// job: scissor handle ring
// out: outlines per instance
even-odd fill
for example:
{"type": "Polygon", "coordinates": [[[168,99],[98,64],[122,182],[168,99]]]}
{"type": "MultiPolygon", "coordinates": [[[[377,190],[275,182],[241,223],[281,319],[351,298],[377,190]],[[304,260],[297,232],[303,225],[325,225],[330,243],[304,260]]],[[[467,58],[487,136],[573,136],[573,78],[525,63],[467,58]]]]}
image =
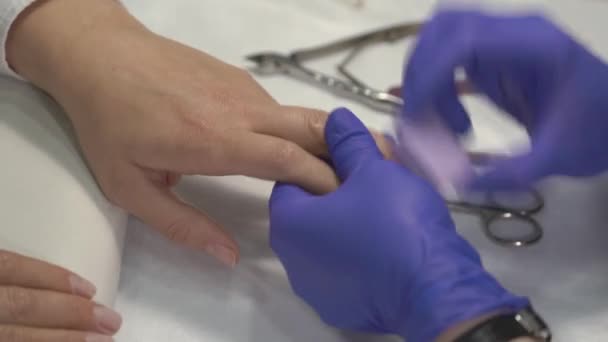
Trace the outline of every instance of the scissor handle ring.
{"type": "Polygon", "coordinates": [[[483,218],[483,230],[487,237],[494,242],[500,245],[508,247],[522,247],[531,245],[540,241],[543,236],[543,230],[539,223],[534,218],[517,213],[503,212],[501,213],[492,214],[483,218]],[[519,220],[526,223],[530,227],[530,231],[524,236],[516,238],[503,238],[496,234],[492,229],[496,222],[501,221],[502,220],[519,220]]]}
{"type": "MultiPolygon", "coordinates": [[[[541,211],[544,207],[545,203],[543,198],[539,191],[535,189],[529,189],[525,192],[532,196],[533,204],[529,207],[525,207],[519,208],[511,206],[508,206],[509,212],[512,213],[518,214],[519,218],[528,219],[526,216],[532,215],[537,213],[541,211]]],[[[501,206],[500,202],[497,198],[498,193],[494,192],[489,192],[485,194],[487,195],[488,203],[492,203],[486,206],[489,210],[504,211],[507,207],[507,206],[501,206]]],[[[499,219],[505,219],[504,217],[499,219]]],[[[495,217],[491,219],[496,219],[495,217]]]]}

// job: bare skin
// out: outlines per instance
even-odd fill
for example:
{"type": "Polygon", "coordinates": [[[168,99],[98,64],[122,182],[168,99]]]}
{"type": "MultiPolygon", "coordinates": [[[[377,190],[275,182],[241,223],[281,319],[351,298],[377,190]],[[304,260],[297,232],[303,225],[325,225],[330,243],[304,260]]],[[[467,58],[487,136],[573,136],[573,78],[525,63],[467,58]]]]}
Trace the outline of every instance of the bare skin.
{"type": "Polygon", "coordinates": [[[95,303],[92,299],[96,290],[94,285],[80,277],[62,268],[24,256],[0,250],[0,341],[12,342],[112,342],[111,336],[117,332],[122,322],[121,317],[110,309],[95,303]]]}
{"type": "Polygon", "coordinates": [[[206,251],[228,265],[233,266],[238,262],[238,247],[235,241],[207,215],[180,200],[171,190],[183,175],[245,175],[264,179],[296,183],[316,193],[330,192],[337,187],[338,181],[332,169],[317,157],[326,154],[323,132],[328,113],[320,110],[280,105],[244,70],[227,64],[205,53],[153,33],[136,20],[117,2],[109,0],[40,0],[23,13],[12,28],[7,48],[9,62],[15,71],[54,97],[65,109],[74,126],[86,158],[101,188],[109,200],[133,214],[175,242],[196,249],[206,251]]]}

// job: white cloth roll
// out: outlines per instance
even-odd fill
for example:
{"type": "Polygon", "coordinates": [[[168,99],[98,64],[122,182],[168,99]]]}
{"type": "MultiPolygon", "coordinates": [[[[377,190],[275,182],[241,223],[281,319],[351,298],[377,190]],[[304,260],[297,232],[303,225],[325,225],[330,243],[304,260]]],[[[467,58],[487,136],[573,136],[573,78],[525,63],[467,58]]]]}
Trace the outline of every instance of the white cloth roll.
{"type": "Polygon", "coordinates": [[[99,289],[95,300],[111,307],[115,299],[120,271],[122,248],[127,221],[127,215],[106,201],[82,159],[72,137],[68,120],[54,102],[27,84],[6,78],[0,78],[0,162],[2,166],[0,181],[0,248],[44,260],[64,267],[92,281],[99,289]]]}

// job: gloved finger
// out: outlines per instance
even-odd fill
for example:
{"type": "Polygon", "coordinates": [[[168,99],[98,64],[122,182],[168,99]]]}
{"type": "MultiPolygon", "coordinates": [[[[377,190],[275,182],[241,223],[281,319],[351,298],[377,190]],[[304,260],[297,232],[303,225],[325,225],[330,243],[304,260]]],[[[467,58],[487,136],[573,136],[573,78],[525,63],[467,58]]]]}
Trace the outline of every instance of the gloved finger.
{"type": "Polygon", "coordinates": [[[182,245],[193,249],[205,251],[226,265],[231,267],[235,266],[238,260],[238,247],[235,241],[216,223],[212,219],[202,212],[181,200],[167,187],[152,183],[145,174],[138,177],[130,177],[129,189],[125,189],[115,196],[113,201],[118,205],[124,208],[158,231],[170,240],[182,245]]]}
{"type": "Polygon", "coordinates": [[[11,342],[111,342],[115,341],[112,337],[104,335],[79,331],[54,329],[44,329],[13,325],[0,325],[0,341],[11,342]]]}
{"type": "Polygon", "coordinates": [[[276,182],[271,193],[269,204],[271,213],[271,215],[275,208],[279,207],[283,204],[289,205],[300,204],[308,200],[315,198],[314,195],[306,191],[300,187],[292,184],[276,182]]]}
{"type": "Polygon", "coordinates": [[[471,122],[468,114],[463,105],[459,99],[455,83],[453,82],[444,87],[443,92],[439,94],[439,98],[434,107],[443,119],[449,128],[458,133],[465,133],[471,128],[471,122]]]}
{"type": "MultiPolygon", "coordinates": [[[[303,107],[291,106],[277,106],[271,108],[255,109],[255,115],[251,116],[256,118],[252,123],[252,130],[258,133],[275,136],[295,143],[313,155],[324,157],[329,155],[324,137],[325,128],[329,114],[325,111],[303,107]]],[[[386,157],[390,157],[390,150],[381,133],[370,130],[379,148],[386,157]]]]}
{"type": "Polygon", "coordinates": [[[555,31],[546,29],[545,20],[541,15],[532,14],[523,16],[502,16],[484,15],[480,17],[483,22],[478,30],[483,33],[476,35],[474,56],[465,66],[467,77],[485,95],[496,105],[526,126],[530,124],[530,115],[536,115],[542,103],[553,94],[562,77],[566,77],[557,65],[563,65],[563,58],[570,58],[568,53],[558,50],[551,51],[552,46],[558,47],[562,44],[551,44],[555,39],[555,31]],[[539,49],[538,42],[543,42],[544,49],[539,49]],[[538,27],[532,31],[530,27],[538,27]]]}
{"type": "Polygon", "coordinates": [[[561,152],[559,148],[560,134],[556,135],[556,131],[553,126],[550,125],[540,128],[533,137],[531,142],[532,148],[528,153],[521,154],[508,158],[501,157],[481,165],[485,171],[471,182],[471,187],[476,190],[497,191],[520,190],[524,190],[528,188],[537,181],[556,172],[561,159],[561,152]]]}
{"type": "Polygon", "coordinates": [[[424,27],[404,73],[403,84],[404,114],[412,116],[422,115],[430,110],[438,112],[454,131],[463,133],[470,128],[470,120],[464,108],[458,99],[458,93],[455,83],[455,71],[457,67],[466,65],[472,57],[472,38],[478,15],[472,13],[456,11],[438,12],[424,27]]]}
{"type": "Polygon", "coordinates": [[[0,324],[7,325],[20,325],[33,327],[46,328],[69,329],[96,332],[109,335],[115,334],[123,323],[119,314],[108,308],[96,304],[92,301],[81,297],[52,291],[30,289],[3,285],[0,289],[0,324]]]}
{"type": "Polygon", "coordinates": [[[533,150],[532,152],[493,162],[485,167],[485,171],[479,176],[474,179],[470,185],[473,190],[486,191],[499,191],[520,190],[528,188],[535,182],[548,175],[548,160],[545,155],[533,150]]]}
{"type": "Polygon", "coordinates": [[[366,162],[383,159],[383,157],[370,133],[360,120],[351,112],[345,108],[340,108],[333,111],[330,116],[326,126],[325,135],[331,157],[335,168],[340,178],[344,180],[366,162]]]}
{"type": "Polygon", "coordinates": [[[286,251],[294,252],[291,246],[294,241],[302,241],[298,238],[298,234],[292,230],[299,225],[293,225],[293,220],[303,217],[294,211],[306,212],[306,203],[311,203],[317,197],[307,192],[303,189],[295,185],[291,184],[277,182],[274,186],[270,199],[269,204],[271,223],[270,227],[269,242],[272,249],[283,262],[288,262],[282,258],[286,251]]]}
{"type": "Polygon", "coordinates": [[[92,283],[69,271],[60,267],[38,260],[7,251],[0,250],[0,285],[11,286],[16,286],[35,289],[50,290],[81,296],[85,298],[90,298],[94,296],[96,289],[92,283]]]}

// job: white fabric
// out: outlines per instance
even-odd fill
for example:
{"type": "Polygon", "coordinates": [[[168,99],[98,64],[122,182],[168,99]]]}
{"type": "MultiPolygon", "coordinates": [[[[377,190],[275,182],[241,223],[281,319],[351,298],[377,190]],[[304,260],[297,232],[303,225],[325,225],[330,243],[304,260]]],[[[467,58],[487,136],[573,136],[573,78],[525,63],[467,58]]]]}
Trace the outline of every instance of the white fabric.
{"type": "Polygon", "coordinates": [[[0,77],[0,196],[0,248],[27,255],[66,267],[93,282],[98,288],[96,300],[107,305],[113,305],[117,290],[125,231],[127,224],[127,215],[121,210],[109,204],[95,183],[74,142],[68,119],[64,116],[60,108],[47,97],[27,83],[0,77]]]}
{"type": "Polygon", "coordinates": [[[12,24],[21,12],[34,2],[35,0],[1,0],[0,5],[0,58],[0,74],[8,75],[20,79],[22,78],[12,70],[9,65],[6,58],[6,45],[8,34],[12,24]]]}
{"type": "MultiPolygon", "coordinates": [[[[179,188],[181,194],[227,227],[240,243],[243,259],[235,271],[228,271],[201,253],[184,250],[170,243],[136,220],[130,222],[116,307],[124,316],[125,322],[116,342],[199,342],[319,341],[328,342],[396,341],[389,337],[345,334],[327,327],[290,290],[284,271],[268,246],[267,200],[272,183],[240,177],[187,177],[179,188]]],[[[120,233],[107,229],[100,240],[88,231],[93,223],[102,227],[124,227],[124,215],[104,202],[65,131],[51,113],[60,114],[56,105],[24,84],[6,79],[0,82],[0,162],[4,169],[0,181],[0,213],[3,218],[0,232],[7,231],[4,241],[0,236],[0,246],[26,249],[50,247],[46,255],[37,250],[30,253],[64,265],[81,262],[73,268],[89,278],[116,277],[116,273],[99,272],[100,267],[118,267],[120,233]],[[78,235],[53,233],[53,229],[66,229],[78,235]],[[113,254],[107,259],[103,259],[103,252],[109,249],[113,254]],[[19,235],[21,229],[29,229],[27,235],[19,235]],[[36,241],[28,246],[27,239],[36,241]]],[[[605,341],[608,337],[608,272],[608,239],[606,202],[607,182],[555,182],[542,189],[548,203],[539,219],[546,228],[544,240],[538,245],[527,249],[513,250],[497,247],[486,239],[474,217],[457,216],[457,223],[463,234],[480,250],[487,268],[512,290],[530,296],[539,310],[554,328],[557,341],[605,341]]],[[[188,0],[154,1],[126,0],[127,6],[153,30],[208,52],[237,65],[245,65],[243,55],[262,50],[287,51],[397,22],[424,18],[431,10],[431,2],[412,0],[366,0],[362,9],[351,5],[349,1],[307,0],[188,0]]],[[[390,118],[302,83],[281,77],[260,77],[259,81],[279,101],[292,104],[312,105],[327,109],[345,105],[351,108],[368,124],[376,128],[389,128],[390,118]]],[[[573,28],[602,56],[608,56],[604,25],[606,5],[597,2],[542,0],[564,23],[573,28]]],[[[479,148],[496,150],[522,138],[520,132],[507,129],[504,120],[488,114],[492,110],[479,99],[466,101],[478,130],[474,145],[479,148]]],[[[362,78],[380,86],[399,83],[403,45],[396,46],[361,56],[353,65],[362,78]]],[[[20,2],[0,0],[4,4],[20,2]]]]}

